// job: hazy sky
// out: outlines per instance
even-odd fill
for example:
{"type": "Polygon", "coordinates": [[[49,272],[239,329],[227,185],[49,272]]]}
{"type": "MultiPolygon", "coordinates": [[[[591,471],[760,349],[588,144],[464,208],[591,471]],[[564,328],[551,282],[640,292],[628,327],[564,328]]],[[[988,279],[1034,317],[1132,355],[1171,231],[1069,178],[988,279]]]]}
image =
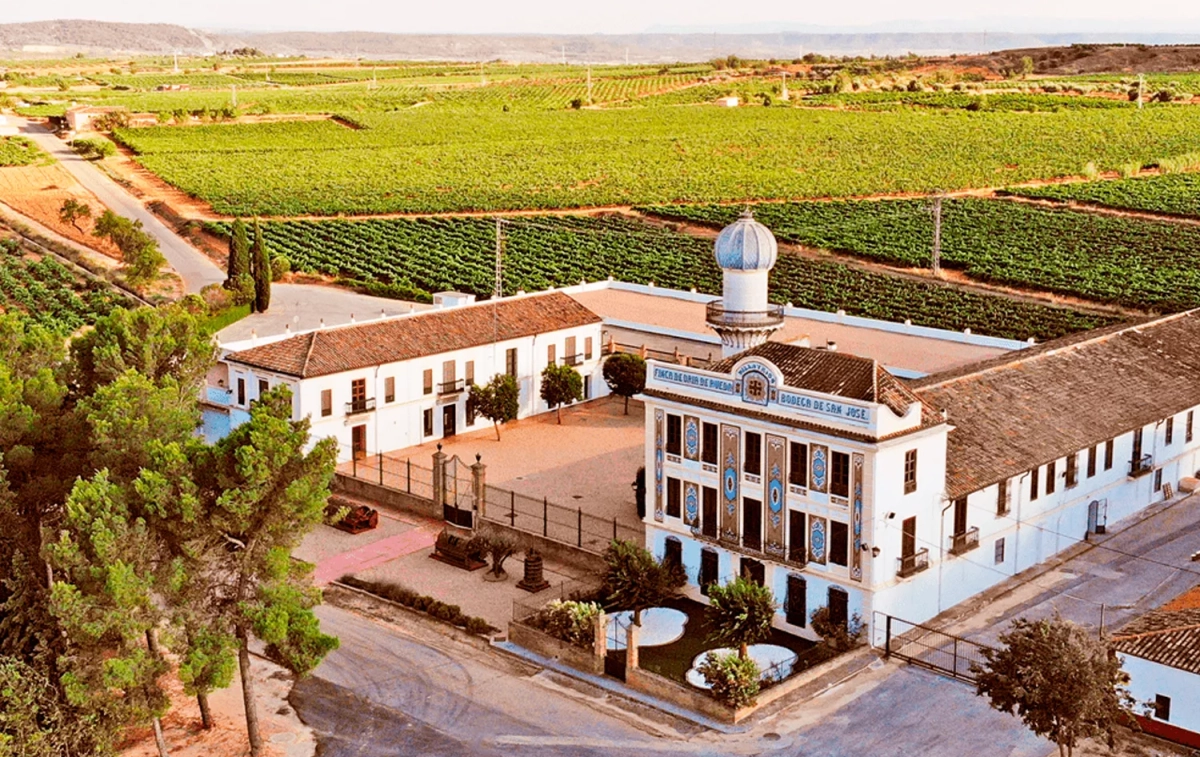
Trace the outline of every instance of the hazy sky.
{"type": "Polygon", "coordinates": [[[588,3],[557,0],[194,0],[59,0],[51,3],[0,0],[0,23],[76,17],[111,21],[174,23],[209,29],[345,30],[401,32],[512,32],[623,33],[664,27],[709,28],[743,27],[789,29],[868,26],[880,31],[899,21],[899,30],[1090,31],[1099,30],[1181,32],[1200,31],[1200,3],[1187,0],[1144,0],[1134,3],[1097,0],[914,0],[903,4],[892,0],[861,0],[833,2],[826,0],[758,0],[754,2],[699,0],[606,0],[588,3]]]}

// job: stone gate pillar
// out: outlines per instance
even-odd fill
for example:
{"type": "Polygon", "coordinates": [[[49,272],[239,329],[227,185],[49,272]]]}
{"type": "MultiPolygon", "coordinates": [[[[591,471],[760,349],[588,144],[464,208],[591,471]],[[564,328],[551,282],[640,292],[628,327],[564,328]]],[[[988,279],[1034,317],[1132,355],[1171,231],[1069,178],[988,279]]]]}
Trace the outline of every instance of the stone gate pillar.
{"type": "Polygon", "coordinates": [[[471,466],[475,509],[480,518],[484,517],[486,505],[486,465],[481,462],[481,455],[476,453],[476,463],[471,466]]]}
{"type": "Polygon", "coordinates": [[[445,464],[447,457],[442,451],[442,443],[437,443],[437,450],[432,456],[432,477],[433,499],[436,507],[445,505],[445,464]]]}

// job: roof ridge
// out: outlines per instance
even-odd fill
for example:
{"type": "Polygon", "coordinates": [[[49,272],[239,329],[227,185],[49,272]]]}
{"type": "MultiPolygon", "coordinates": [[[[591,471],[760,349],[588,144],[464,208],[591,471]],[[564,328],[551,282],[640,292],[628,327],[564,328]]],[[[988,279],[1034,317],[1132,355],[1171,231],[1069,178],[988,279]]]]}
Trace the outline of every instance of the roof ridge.
{"type": "MultiPolygon", "coordinates": [[[[1200,307],[1150,319],[1145,319],[1126,324],[1121,328],[1109,331],[1097,328],[1098,333],[1091,337],[1054,347],[1052,342],[1043,343],[1050,348],[1027,354],[1028,348],[1013,350],[1009,355],[1013,359],[993,364],[990,360],[981,361],[982,367],[974,371],[952,374],[941,380],[925,383],[918,380],[916,389],[920,391],[945,386],[955,382],[1061,354],[1068,351],[1103,342],[1112,338],[1200,313],[1200,307]]],[[[928,378],[937,378],[935,374],[928,378]]]]}
{"type": "Polygon", "coordinates": [[[1153,630],[1126,635],[1112,636],[1111,641],[1115,642],[1136,640],[1161,634],[1172,633],[1183,631],[1200,630],[1200,623],[1193,623],[1193,624],[1153,630]]]}
{"type": "Polygon", "coordinates": [[[309,334],[310,338],[309,343],[301,369],[301,376],[307,376],[309,363],[319,335],[320,331],[314,331],[309,334]]]}

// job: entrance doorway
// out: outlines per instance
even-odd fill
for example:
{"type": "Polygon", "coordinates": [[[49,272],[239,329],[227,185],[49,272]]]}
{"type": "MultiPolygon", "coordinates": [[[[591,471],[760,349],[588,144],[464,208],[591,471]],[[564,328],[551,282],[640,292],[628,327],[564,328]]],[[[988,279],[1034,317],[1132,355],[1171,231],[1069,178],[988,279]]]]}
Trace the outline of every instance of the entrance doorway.
{"type": "Polygon", "coordinates": [[[361,425],[352,426],[352,455],[355,460],[366,458],[367,441],[366,440],[366,424],[361,425]]]}
{"type": "Polygon", "coordinates": [[[456,434],[456,405],[452,404],[443,407],[443,437],[447,438],[452,437],[456,434]]]}

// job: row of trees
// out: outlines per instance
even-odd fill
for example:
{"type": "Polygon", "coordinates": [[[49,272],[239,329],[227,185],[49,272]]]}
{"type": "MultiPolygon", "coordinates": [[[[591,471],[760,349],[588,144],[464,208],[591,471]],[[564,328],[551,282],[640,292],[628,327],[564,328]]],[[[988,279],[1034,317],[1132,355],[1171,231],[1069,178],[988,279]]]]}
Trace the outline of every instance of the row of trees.
{"type": "MultiPolygon", "coordinates": [[[[123,269],[127,282],[132,286],[139,289],[153,282],[157,276],[159,270],[166,262],[154,238],[145,232],[141,221],[132,221],[106,209],[95,221],[92,230],[93,237],[109,239],[121,252],[124,265],[123,269]]],[[[58,213],[61,222],[70,224],[82,232],[80,221],[94,217],[90,205],[71,198],[64,201],[58,213]]]]}
{"type": "Polygon", "coordinates": [[[211,725],[206,695],[229,684],[236,666],[240,668],[251,754],[262,754],[248,644],[254,636],[266,643],[269,655],[298,674],[310,670],[338,642],[321,632],[311,609],[321,598],[309,579],[309,566],[291,560],[291,550],[323,518],[336,455],[333,441],[321,440],[308,453],[308,423],[291,421],[291,402],[285,387],[264,395],[252,408],[250,420],[212,446],[197,438],[199,390],[215,355],[210,336],[201,325],[202,305],[191,299],[164,309],[117,310],[69,345],[17,315],[0,316],[0,752],[36,757],[112,754],[123,729],[132,724],[153,723],[161,755],[168,752],[158,721],[169,705],[162,683],[169,667],[159,641],[173,653],[184,690],[198,698],[205,727],[211,725]]]}
{"type": "MultiPolygon", "coordinates": [[[[519,388],[514,377],[507,374],[496,374],[485,386],[473,385],[469,391],[469,402],[473,412],[493,422],[498,441],[500,438],[500,425],[516,419],[519,413],[519,388]]],[[[624,413],[628,414],[628,399],[643,390],[645,384],[646,362],[640,356],[628,353],[617,353],[606,359],[602,369],[603,376],[611,391],[625,399],[624,413]]],[[[555,364],[546,366],[541,375],[540,398],[557,411],[558,424],[562,422],[561,406],[583,399],[583,378],[572,366],[555,364]]]]}
{"type": "Polygon", "coordinates": [[[278,278],[284,271],[275,271],[286,264],[286,259],[278,258],[280,265],[273,267],[273,262],[267,249],[259,222],[255,219],[253,227],[253,244],[249,239],[245,223],[237,218],[232,225],[229,241],[227,276],[224,287],[232,292],[234,304],[250,304],[252,312],[266,312],[270,304],[270,289],[273,278],[278,278]]]}

